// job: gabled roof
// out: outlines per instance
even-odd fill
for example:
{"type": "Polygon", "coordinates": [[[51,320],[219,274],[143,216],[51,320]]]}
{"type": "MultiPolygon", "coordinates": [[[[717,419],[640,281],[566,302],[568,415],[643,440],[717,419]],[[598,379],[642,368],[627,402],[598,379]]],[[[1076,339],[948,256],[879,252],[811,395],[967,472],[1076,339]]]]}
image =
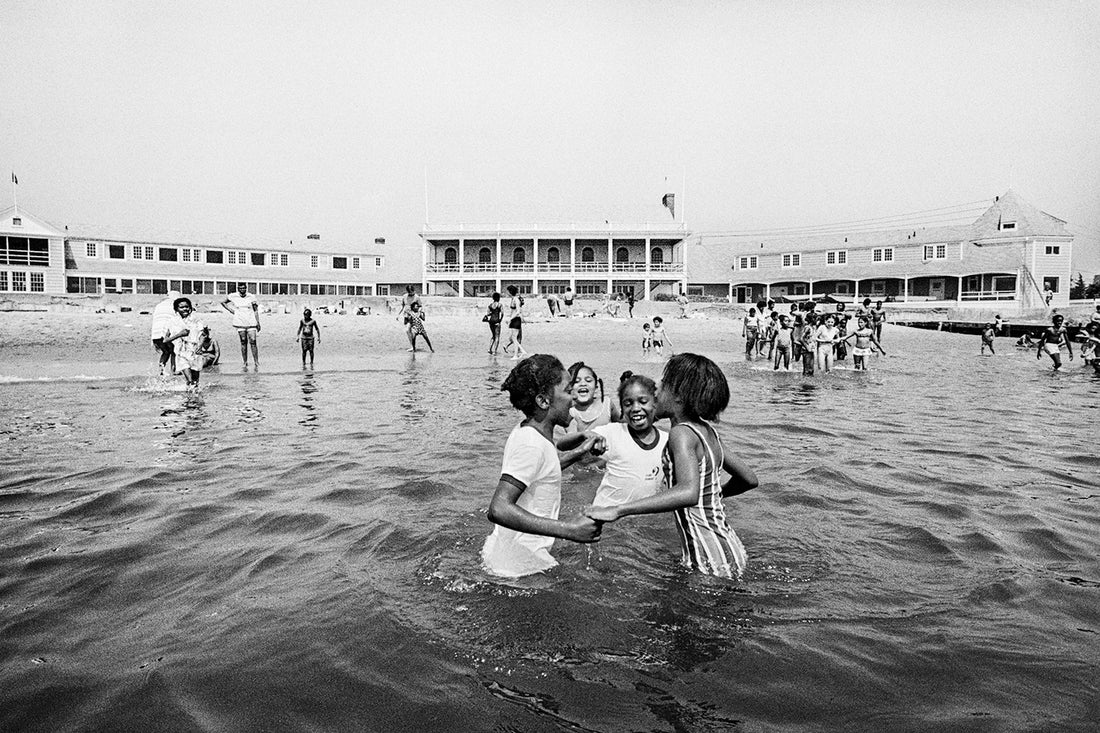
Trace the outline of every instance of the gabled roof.
{"type": "Polygon", "coordinates": [[[1046,236],[1072,236],[1065,229],[1066,222],[1036,208],[1022,199],[1009,189],[1004,195],[996,198],[993,205],[973,223],[971,239],[980,239],[1010,236],[1017,237],[1046,236]],[[1015,223],[1015,228],[1008,231],[1001,230],[1001,223],[1015,223]]]}
{"type": "Polygon", "coordinates": [[[65,236],[64,232],[45,221],[29,213],[24,209],[12,206],[0,212],[0,234],[28,237],[51,238],[61,238],[65,236]],[[13,223],[14,218],[19,218],[22,222],[18,226],[13,223]]]}

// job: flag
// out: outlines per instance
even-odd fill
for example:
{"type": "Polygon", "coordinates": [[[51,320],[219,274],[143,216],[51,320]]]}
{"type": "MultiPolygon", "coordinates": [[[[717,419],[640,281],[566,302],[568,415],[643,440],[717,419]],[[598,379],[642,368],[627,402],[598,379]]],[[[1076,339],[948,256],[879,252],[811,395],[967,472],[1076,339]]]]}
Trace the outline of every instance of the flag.
{"type": "Polygon", "coordinates": [[[673,219],[675,219],[675,193],[667,193],[662,198],[662,205],[669,209],[673,219]]]}
{"type": "Polygon", "coordinates": [[[12,174],[12,183],[14,184],[18,184],[18,180],[15,173],[13,171],[12,174]]]}

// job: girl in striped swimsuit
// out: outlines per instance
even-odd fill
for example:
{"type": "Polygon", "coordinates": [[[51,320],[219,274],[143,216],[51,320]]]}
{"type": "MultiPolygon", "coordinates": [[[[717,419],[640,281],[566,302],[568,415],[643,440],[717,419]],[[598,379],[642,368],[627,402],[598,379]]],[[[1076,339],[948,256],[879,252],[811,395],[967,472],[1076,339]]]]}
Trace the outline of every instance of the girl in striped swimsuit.
{"type": "Polygon", "coordinates": [[[672,425],[665,455],[665,475],[666,489],[655,495],[614,507],[591,506],[585,512],[590,518],[603,522],[614,521],[625,516],[673,511],[681,543],[683,563],[696,571],[727,578],[739,577],[745,566],[746,554],[743,545],[726,521],[722,497],[741,494],[759,485],[755,472],[741,461],[725,452],[716,431],[710,424],[728,405],[730,395],[727,380],[719,367],[707,357],[693,354],[678,354],[666,364],[657,396],[656,418],[669,417],[672,425]],[[721,479],[723,468],[730,477],[723,483],[721,479]]]}

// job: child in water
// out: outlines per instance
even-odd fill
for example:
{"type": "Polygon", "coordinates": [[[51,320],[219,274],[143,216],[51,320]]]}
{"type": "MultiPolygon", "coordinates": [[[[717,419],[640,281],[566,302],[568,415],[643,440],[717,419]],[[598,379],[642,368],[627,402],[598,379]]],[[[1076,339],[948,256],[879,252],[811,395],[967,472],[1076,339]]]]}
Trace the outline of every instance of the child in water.
{"type": "Polygon", "coordinates": [[[672,424],[666,453],[665,489],[657,494],[616,506],[591,506],[584,511],[592,520],[608,522],[636,514],[674,512],[685,565],[704,573],[727,578],[739,577],[747,562],[743,545],[726,521],[722,497],[741,494],[759,485],[755,473],[740,460],[726,453],[716,431],[708,422],[716,419],[728,404],[730,395],[727,380],[719,367],[707,357],[686,353],[672,357],[666,365],[656,397],[655,419],[670,418],[672,424]],[[723,468],[731,477],[724,482],[720,481],[723,468]]]}
{"type": "Polygon", "coordinates": [[[554,428],[568,424],[572,399],[569,392],[570,376],[556,357],[541,354],[528,357],[514,367],[500,389],[509,393],[510,403],[526,416],[512,431],[505,445],[500,478],[488,510],[488,517],[496,526],[483,545],[481,556],[485,569],[492,574],[507,577],[518,577],[550,569],[559,563],[548,553],[556,537],[579,542],[594,542],[600,538],[600,523],[582,515],[566,520],[558,520],[561,498],[561,470],[584,454],[601,448],[601,439],[593,434],[573,435],[570,451],[559,456],[553,438],[554,428]]]}
{"type": "MultiPolygon", "coordinates": [[[[302,354],[302,363],[303,369],[306,365],[306,359],[308,353],[310,369],[314,363],[314,342],[320,344],[320,329],[319,325],[312,317],[312,313],[310,309],[306,308],[303,312],[303,317],[300,322],[296,337],[296,341],[300,342],[302,354]]],[[[413,303],[418,307],[419,303],[413,303]]]]}
{"type": "Polygon", "coordinates": [[[179,318],[170,327],[171,334],[163,340],[167,344],[179,340],[174,348],[176,361],[176,371],[184,376],[186,384],[189,388],[197,388],[204,360],[198,352],[203,338],[203,332],[207,330],[206,324],[194,313],[191,301],[185,297],[175,299],[173,306],[179,318]]]}
{"type": "Polygon", "coordinates": [[[619,406],[604,394],[603,383],[591,367],[581,362],[576,362],[569,367],[570,389],[573,399],[567,433],[581,433],[612,422],[618,422],[620,418],[619,406]]]}
{"type": "Polygon", "coordinates": [[[824,324],[818,327],[815,334],[817,361],[817,369],[828,373],[832,368],[834,357],[834,349],[839,339],[839,331],[835,325],[836,319],[832,313],[824,318],[824,324]]]}
{"type": "Polygon", "coordinates": [[[205,327],[202,333],[202,337],[196,351],[197,355],[202,359],[202,368],[205,369],[219,364],[220,358],[220,348],[216,340],[213,338],[209,327],[205,327]]]}
{"type": "Polygon", "coordinates": [[[814,375],[817,349],[816,342],[817,316],[812,312],[807,312],[804,317],[804,325],[802,330],[801,343],[801,348],[803,363],[803,375],[808,376],[814,375]]]}
{"type": "Polygon", "coordinates": [[[783,369],[789,371],[792,347],[794,342],[789,315],[782,315],[779,320],[779,325],[772,335],[772,342],[769,350],[774,353],[774,365],[773,370],[778,370],[782,361],[783,369]]]}
{"type": "Polygon", "coordinates": [[[1061,346],[1065,345],[1069,354],[1069,358],[1073,360],[1073,350],[1064,323],[1064,317],[1060,314],[1055,314],[1052,318],[1052,326],[1045,329],[1038,342],[1037,359],[1041,359],[1044,350],[1052,360],[1054,365],[1054,370],[1061,369],[1061,346]]]}
{"type": "Polygon", "coordinates": [[[654,426],[656,415],[656,384],[648,377],[627,371],[623,374],[618,390],[618,402],[625,422],[614,422],[594,428],[592,432],[605,439],[606,449],[600,456],[606,461],[604,474],[593,501],[597,506],[615,506],[657,494],[661,484],[662,455],[667,444],[668,434],[654,426]]]}
{"type": "Polygon", "coordinates": [[[410,306],[406,317],[407,323],[407,333],[410,344],[409,352],[416,352],[416,339],[418,336],[423,338],[430,351],[434,353],[434,349],[426,332],[424,324],[424,315],[419,301],[415,301],[410,306]]]}
{"type": "Polygon", "coordinates": [[[990,354],[995,355],[994,344],[994,340],[996,333],[996,327],[994,323],[987,323],[983,329],[981,335],[981,341],[982,339],[980,354],[984,355],[986,348],[989,348],[990,354]]]}
{"type": "Polygon", "coordinates": [[[856,370],[867,371],[867,357],[871,356],[876,349],[885,356],[884,352],[870,323],[869,317],[859,317],[857,321],[857,330],[847,337],[846,340],[855,339],[853,350],[853,365],[856,370]]]}

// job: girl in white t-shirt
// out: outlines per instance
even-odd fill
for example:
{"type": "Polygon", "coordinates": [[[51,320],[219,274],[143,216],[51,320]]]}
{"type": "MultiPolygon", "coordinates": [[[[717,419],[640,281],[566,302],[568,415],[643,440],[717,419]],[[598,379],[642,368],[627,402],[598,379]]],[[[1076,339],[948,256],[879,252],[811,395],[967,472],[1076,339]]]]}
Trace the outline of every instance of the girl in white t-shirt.
{"type": "Polygon", "coordinates": [[[570,412],[571,419],[567,428],[567,433],[582,433],[600,426],[619,421],[620,417],[619,405],[604,395],[603,383],[592,368],[582,362],[577,362],[569,367],[570,385],[573,400],[570,412]]]}
{"type": "Polygon", "coordinates": [[[501,474],[488,511],[488,519],[497,525],[482,546],[482,558],[485,569],[492,574],[507,577],[518,577],[550,569],[559,563],[548,553],[556,537],[579,542],[593,542],[599,539],[600,524],[582,515],[565,520],[558,520],[561,500],[561,470],[592,450],[602,450],[603,439],[592,433],[579,433],[559,441],[560,456],[554,442],[554,428],[568,425],[572,400],[569,390],[570,377],[559,360],[553,356],[539,354],[523,359],[511,372],[500,389],[508,392],[512,405],[524,413],[525,419],[513,429],[505,445],[501,474]]]}
{"type": "Polygon", "coordinates": [[[618,392],[619,405],[625,422],[616,422],[594,428],[593,432],[605,439],[606,447],[601,456],[606,462],[605,472],[592,504],[602,506],[615,506],[656,494],[662,483],[662,458],[669,435],[654,426],[656,410],[656,383],[648,377],[627,371],[622,376],[618,392]]]}

